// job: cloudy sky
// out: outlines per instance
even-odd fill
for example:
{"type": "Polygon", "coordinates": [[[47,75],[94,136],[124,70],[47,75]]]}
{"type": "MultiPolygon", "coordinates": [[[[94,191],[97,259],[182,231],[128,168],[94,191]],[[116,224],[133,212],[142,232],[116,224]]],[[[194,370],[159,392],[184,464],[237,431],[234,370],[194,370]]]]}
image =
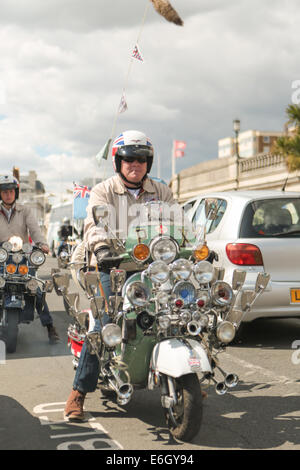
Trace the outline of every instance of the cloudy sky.
{"type": "Polygon", "coordinates": [[[256,129],[267,131],[281,131],[285,118],[285,108],[292,100],[292,83],[300,79],[299,55],[300,45],[299,35],[300,9],[298,0],[170,0],[184,22],[183,28],[170,23],[155,12],[149,0],[0,0],[0,148],[1,172],[10,172],[13,166],[18,166],[22,174],[34,169],[48,192],[59,192],[86,177],[111,173],[111,162],[98,168],[95,157],[108,138],[128,129],[142,130],[151,138],[156,150],[156,159],[152,173],[154,177],[159,173],[167,182],[171,176],[171,151],[173,138],[187,142],[185,157],[176,160],[176,171],[206,160],[217,158],[217,143],[219,138],[233,135],[232,122],[235,117],[241,119],[241,130],[256,129]],[[138,38],[144,64],[129,58],[138,38]],[[128,108],[126,112],[117,114],[124,85],[128,108]],[[147,11],[143,28],[142,21],[147,11]]]}

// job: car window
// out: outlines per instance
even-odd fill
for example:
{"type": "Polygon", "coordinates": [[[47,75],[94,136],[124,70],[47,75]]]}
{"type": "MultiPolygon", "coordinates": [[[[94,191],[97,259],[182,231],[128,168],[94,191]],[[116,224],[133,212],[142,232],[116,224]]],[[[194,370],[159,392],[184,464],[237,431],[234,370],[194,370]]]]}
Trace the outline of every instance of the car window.
{"type": "Polygon", "coordinates": [[[183,209],[186,214],[188,214],[193,208],[197,200],[197,198],[193,199],[195,200],[189,201],[183,205],[183,209]]]}
{"type": "Polygon", "coordinates": [[[277,199],[268,199],[256,201],[249,204],[245,209],[240,228],[240,238],[275,237],[300,237],[300,199],[292,198],[279,198],[277,199]]]}
{"type": "Polygon", "coordinates": [[[216,229],[220,222],[225,212],[227,206],[227,202],[225,200],[216,198],[212,199],[208,198],[206,199],[202,199],[194,215],[193,220],[194,224],[198,227],[201,226],[206,228],[206,233],[211,233],[216,229]],[[210,204],[214,204],[214,218],[207,218],[207,208],[210,204]]]}

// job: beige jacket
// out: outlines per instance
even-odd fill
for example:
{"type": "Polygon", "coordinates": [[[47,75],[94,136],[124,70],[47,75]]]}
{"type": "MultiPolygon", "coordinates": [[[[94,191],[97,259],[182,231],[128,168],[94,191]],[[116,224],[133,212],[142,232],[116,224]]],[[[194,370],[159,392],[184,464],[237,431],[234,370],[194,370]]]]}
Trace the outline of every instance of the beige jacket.
{"type": "MultiPolygon", "coordinates": [[[[140,205],[152,201],[162,201],[171,204],[175,203],[171,190],[164,184],[155,181],[148,177],[144,182],[142,192],[136,197],[128,191],[119,175],[116,175],[98,184],[92,189],[87,210],[87,218],[85,219],[84,238],[88,251],[93,252],[103,245],[111,245],[111,241],[107,238],[103,230],[96,227],[94,223],[92,212],[92,208],[97,205],[109,205],[115,222],[115,228],[120,238],[127,238],[122,227],[126,226],[128,230],[128,225],[136,216],[133,209],[133,205],[140,205]]],[[[95,264],[95,260],[92,259],[91,264],[95,264]]]]}
{"type": "Polygon", "coordinates": [[[0,203],[0,242],[8,241],[10,237],[14,236],[18,236],[22,238],[24,244],[29,242],[29,235],[35,243],[46,243],[42,234],[39,226],[33,214],[32,209],[21,204],[17,203],[16,204],[12,214],[9,223],[0,203]]]}

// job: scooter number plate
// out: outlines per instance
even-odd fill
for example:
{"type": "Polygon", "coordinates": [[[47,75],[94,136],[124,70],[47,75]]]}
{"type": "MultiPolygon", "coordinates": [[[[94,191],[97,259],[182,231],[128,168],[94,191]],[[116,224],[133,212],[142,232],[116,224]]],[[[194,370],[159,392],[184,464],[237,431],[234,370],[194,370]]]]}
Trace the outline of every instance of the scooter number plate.
{"type": "Polygon", "coordinates": [[[189,367],[190,365],[191,369],[196,370],[200,370],[201,368],[201,363],[199,358],[191,357],[193,358],[190,358],[188,362],[189,362],[189,367]]]}
{"type": "Polygon", "coordinates": [[[294,289],[290,289],[291,303],[300,303],[300,288],[292,288],[294,289]]]}

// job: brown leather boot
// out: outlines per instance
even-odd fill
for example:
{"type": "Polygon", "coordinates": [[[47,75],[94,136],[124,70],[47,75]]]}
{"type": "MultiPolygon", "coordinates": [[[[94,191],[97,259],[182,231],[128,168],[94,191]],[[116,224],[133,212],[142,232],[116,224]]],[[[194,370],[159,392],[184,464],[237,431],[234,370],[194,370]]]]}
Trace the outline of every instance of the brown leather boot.
{"type": "Polygon", "coordinates": [[[76,420],[84,420],[84,415],[83,406],[86,394],[84,394],[76,390],[72,390],[72,391],[68,398],[64,411],[64,418],[66,418],[76,420]]]}

